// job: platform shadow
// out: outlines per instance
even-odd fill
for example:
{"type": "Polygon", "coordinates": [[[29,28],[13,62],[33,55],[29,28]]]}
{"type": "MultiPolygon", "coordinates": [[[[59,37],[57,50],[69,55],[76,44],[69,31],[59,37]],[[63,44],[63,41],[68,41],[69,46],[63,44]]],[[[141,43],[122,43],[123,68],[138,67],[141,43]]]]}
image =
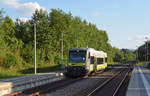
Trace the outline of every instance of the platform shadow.
{"type": "MultiPolygon", "coordinates": [[[[56,65],[54,66],[50,66],[39,68],[37,68],[37,73],[44,73],[48,72],[61,71],[61,65],[56,65]]],[[[20,73],[25,74],[30,74],[34,73],[34,67],[32,68],[25,69],[20,71],[20,73]]]]}

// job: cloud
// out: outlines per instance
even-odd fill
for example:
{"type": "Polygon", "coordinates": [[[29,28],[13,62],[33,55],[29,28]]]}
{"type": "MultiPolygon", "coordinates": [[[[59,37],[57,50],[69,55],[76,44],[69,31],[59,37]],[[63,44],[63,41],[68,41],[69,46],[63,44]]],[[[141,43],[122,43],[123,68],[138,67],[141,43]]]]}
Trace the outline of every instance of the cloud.
{"type": "Polygon", "coordinates": [[[37,9],[39,10],[40,9],[47,10],[45,8],[40,6],[37,2],[33,2],[19,3],[20,0],[5,0],[1,1],[2,3],[3,4],[13,8],[17,10],[16,11],[20,14],[22,14],[26,16],[32,16],[33,12],[37,9]]]}
{"type": "Polygon", "coordinates": [[[136,35],[137,36],[130,38],[129,36],[128,40],[129,40],[127,47],[128,45],[128,48],[133,49],[135,49],[145,43],[145,41],[150,40],[150,34],[140,34],[136,35]],[[146,37],[147,37],[147,38],[146,39],[146,37]]]}
{"type": "Polygon", "coordinates": [[[149,34],[145,35],[141,34],[143,35],[136,35],[136,38],[139,39],[150,39],[150,34],[148,35],[149,34]]]}
{"type": "Polygon", "coordinates": [[[133,39],[130,37],[128,37],[128,40],[131,41],[133,39]]]}
{"type": "Polygon", "coordinates": [[[15,8],[17,8],[19,6],[19,2],[18,4],[19,0],[2,0],[2,3],[6,5],[11,6],[15,8]]]}
{"type": "Polygon", "coordinates": [[[30,18],[17,18],[20,20],[24,22],[26,22],[30,20],[30,18]]]}
{"type": "Polygon", "coordinates": [[[100,12],[94,12],[93,15],[95,17],[99,17],[100,16],[100,12]]]}

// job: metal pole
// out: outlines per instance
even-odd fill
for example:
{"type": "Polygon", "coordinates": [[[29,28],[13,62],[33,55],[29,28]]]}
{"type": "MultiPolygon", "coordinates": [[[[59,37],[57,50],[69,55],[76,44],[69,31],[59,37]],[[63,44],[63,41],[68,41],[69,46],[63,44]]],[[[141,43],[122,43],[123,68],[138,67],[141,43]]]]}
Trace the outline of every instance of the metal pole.
{"type": "Polygon", "coordinates": [[[138,60],[138,50],[137,48],[136,57],[137,62],[138,60]]]}
{"type": "Polygon", "coordinates": [[[137,56],[136,55],[137,59],[137,63],[138,61],[138,46],[136,46],[137,48],[136,54],[137,56]]]}
{"type": "Polygon", "coordinates": [[[146,61],[146,40],[145,42],[145,63],[146,61]]]}
{"type": "Polygon", "coordinates": [[[78,36],[77,38],[77,49],[78,47],[78,36]]]}
{"type": "Polygon", "coordinates": [[[147,64],[148,62],[148,41],[147,43],[147,64]]]}
{"type": "Polygon", "coordinates": [[[61,48],[62,52],[61,65],[62,69],[66,68],[65,67],[63,63],[63,31],[61,35],[62,41],[61,43],[62,49],[61,48]]]}
{"type": "Polygon", "coordinates": [[[76,39],[77,49],[78,47],[78,33],[76,32],[75,36],[76,34],[76,39]]]}
{"type": "Polygon", "coordinates": [[[139,53],[138,52],[138,48],[137,50],[137,60],[138,62],[139,53]]]}
{"type": "Polygon", "coordinates": [[[36,64],[36,23],[34,23],[34,69],[35,75],[37,73],[36,64]]]}
{"type": "Polygon", "coordinates": [[[147,61],[148,61],[148,55],[147,55],[149,53],[147,52],[148,50],[147,50],[148,37],[145,37],[146,40],[146,42],[145,42],[145,50],[146,50],[146,53],[145,54],[146,67],[148,62],[147,61]],[[146,57],[147,56],[147,57],[146,57]]]}

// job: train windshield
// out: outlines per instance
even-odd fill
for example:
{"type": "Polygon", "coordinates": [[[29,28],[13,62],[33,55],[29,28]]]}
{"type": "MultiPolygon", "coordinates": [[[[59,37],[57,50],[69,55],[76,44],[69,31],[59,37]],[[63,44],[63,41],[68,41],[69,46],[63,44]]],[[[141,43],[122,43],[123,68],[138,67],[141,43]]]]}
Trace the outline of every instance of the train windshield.
{"type": "Polygon", "coordinates": [[[76,50],[74,51],[70,51],[69,54],[69,62],[72,63],[84,63],[86,60],[86,51],[76,50]]]}

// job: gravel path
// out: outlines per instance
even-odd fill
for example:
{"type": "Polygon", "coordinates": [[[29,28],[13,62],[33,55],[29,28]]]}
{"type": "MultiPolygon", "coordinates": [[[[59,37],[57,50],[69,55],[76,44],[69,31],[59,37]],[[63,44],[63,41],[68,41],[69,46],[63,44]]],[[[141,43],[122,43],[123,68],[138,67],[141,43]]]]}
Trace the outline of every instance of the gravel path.
{"type": "Polygon", "coordinates": [[[93,76],[82,80],[78,82],[72,84],[63,88],[57,90],[53,92],[45,94],[42,95],[45,96],[79,96],[80,93],[80,96],[83,96],[82,93],[84,94],[84,92],[88,92],[87,91],[92,89],[94,85],[95,85],[99,82],[102,82],[108,78],[110,78],[110,76],[111,76],[116,72],[112,72],[111,71],[107,72],[104,72],[96,76],[93,76]]]}

